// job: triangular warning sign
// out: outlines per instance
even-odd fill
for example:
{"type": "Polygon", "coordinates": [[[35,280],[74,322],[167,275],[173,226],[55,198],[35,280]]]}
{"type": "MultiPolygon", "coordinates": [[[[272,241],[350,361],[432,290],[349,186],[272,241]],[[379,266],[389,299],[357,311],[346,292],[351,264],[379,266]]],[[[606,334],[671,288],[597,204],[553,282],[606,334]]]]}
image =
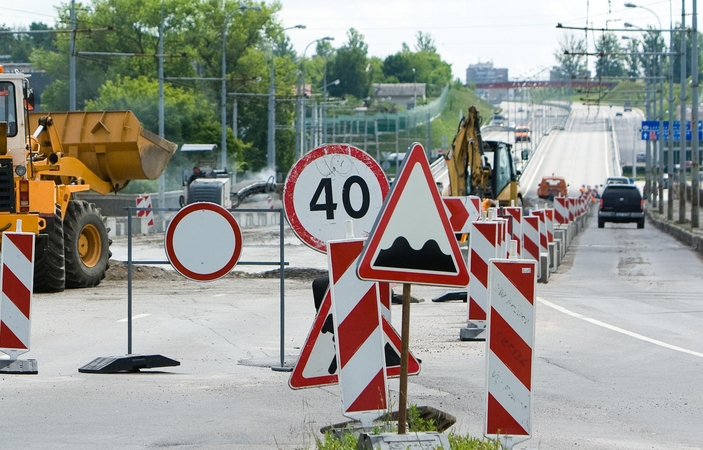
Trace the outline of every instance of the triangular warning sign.
{"type": "Polygon", "coordinates": [[[365,245],[357,270],[360,279],[405,283],[453,286],[467,286],[469,281],[468,271],[449,221],[445,207],[433,178],[427,158],[421,144],[415,143],[407,154],[400,172],[394,183],[365,245]]]}
{"type": "MultiPolygon", "coordinates": [[[[331,296],[328,289],[317,314],[303,348],[289,380],[289,386],[294,389],[299,389],[334,384],[338,383],[331,306],[331,296]]],[[[381,317],[384,333],[384,346],[387,371],[387,376],[397,378],[400,374],[400,357],[401,339],[398,333],[385,317],[381,317]]],[[[417,375],[420,371],[420,362],[409,352],[408,359],[408,375],[417,375]]]]}

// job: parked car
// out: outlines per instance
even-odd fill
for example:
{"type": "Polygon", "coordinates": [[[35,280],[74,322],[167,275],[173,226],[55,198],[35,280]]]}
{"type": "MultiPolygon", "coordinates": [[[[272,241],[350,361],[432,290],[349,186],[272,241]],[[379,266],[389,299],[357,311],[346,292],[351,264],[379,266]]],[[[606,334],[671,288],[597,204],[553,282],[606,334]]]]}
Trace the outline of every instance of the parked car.
{"type": "Polygon", "coordinates": [[[606,185],[601,195],[598,216],[598,228],[604,228],[605,222],[624,223],[637,222],[637,228],[644,228],[645,221],[644,214],[644,200],[638,188],[632,184],[612,184],[606,185]]]}
{"type": "Polygon", "coordinates": [[[566,197],[568,194],[568,185],[563,177],[556,176],[552,175],[552,176],[543,177],[540,183],[539,182],[537,193],[538,197],[552,201],[556,196],[566,197]]]}
{"type": "Polygon", "coordinates": [[[639,162],[646,162],[646,153],[642,152],[636,155],[636,161],[639,162]]]}
{"type": "Polygon", "coordinates": [[[530,127],[525,125],[520,125],[522,126],[518,126],[515,130],[515,141],[518,142],[526,141],[527,142],[531,142],[531,132],[530,127]]]}

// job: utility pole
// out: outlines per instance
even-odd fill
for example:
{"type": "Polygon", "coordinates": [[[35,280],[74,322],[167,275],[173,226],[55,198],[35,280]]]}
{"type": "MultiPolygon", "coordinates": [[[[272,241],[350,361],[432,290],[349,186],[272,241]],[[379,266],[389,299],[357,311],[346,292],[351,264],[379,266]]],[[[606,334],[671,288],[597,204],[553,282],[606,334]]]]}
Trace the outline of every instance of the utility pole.
{"type": "Polygon", "coordinates": [[[75,53],[76,29],[77,25],[76,23],[75,0],[71,0],[71,24],[70,22],[71,30],[70,50],[69,63],[69,111],[76,111],[76,68],[75,53]]]}
{"type": "MultiPolygon", "coordinates": [[[[659,142],[659,148],[657,162],[657,173],[658,185],[659,201],[658,210],[659,214],[664,214],[664,207],[663,203],[664,199],[663,190],[663,153],[664,149],[663,132],[663,127],[664,111],[663,107],[664,91],[664,80],[663,73],[664,55],[659,55],[659,65],[658,74],[660,78],[659,83],[660,90],[659,103],[659,127],[661,135],[659,142]]],[[[673,133],[673,124],[670,124],[669,136],[673,133]]],[[[661,32],[657,35],[661,37],[661,32]]],[[[668,180],[670,185],[672,180],[668,180]]]]}
{"type": "Polygon", "coordinates": [[[680,103],[682,131],[683,135],[680,142],[679,156],[679,181],[680,185],[679,198],[679,223],[685,223],[686,219],[685,199],[686,189],[685,154],[687,146],[687,141],[685,135],[685,125],[687,120],[686,109],[686,70],[687,66],[686,59],[686,45],[687,31],[685,25],[685,6],[686,0],[682,0],[681,35],[680,75],[680,103]]]}
{"type": "Polygon", "coordinates": [[[226,37],[227,25],[226,2],[223,0],[222,8],[223,7],[222,44],[221,65],[221,165],[220,170],[226,170],[227,158],[226,126],[226,37]]]}
{"type": "MultiPolygon", "coordinates": [[[[158,133],[161,138],[165,137],[165,121],[164,76],[164,69],[163,65],[164,51],[164,31],[163,27],[164,17],[164,0],[161,3],[160,21],[159,25],[158,64],[159,98],[159,109],[158,113],[159,127],[158,133]]],[[[158,180],[158,192],[159,208],[165,208],[165,173],[163,171],[158,180]]],[[[162,209],[159,213],[159,219],[161,231],[165,230],[164,212],[162,209]]]]}
{"type": "MultiPolygon", "coordinates": [[[[670,16],[670,24],[669,69],[668,73],[669,91],[668,103],[669,113],[668,157],[667,160],[668,172],[668,185],[667,220],[673,220],[674,186],[674,179],[673,166],[674,162],[673,153],[673,143],[674,103],[673,72],[674,58],[674,45],[673,43],[674,33],[671,13],[670,16]]],[[[685,143],[685,121],[682,119],[681,123],[684,124],[683,131],[683,140],[685,143]]],[[[633,160],[633,171],[636,163],[633,160]]]]}
{"type": "Polygon", "coordinates": [[[275,86],[274,57],[273,53],[271,57],[270,80],[268,106],[268,131],[267,154],[267,162],[268,168],[274,173],[274,181],[278,182],[276,174],[275,138],[275,86]]]}
{"type": "Polygon", "coordinates": [[[692,42],[692,53],[691,57],[692,77],[692,96],[692,122],[691,126],[692,132],[692,156],[691,177],[692,181],[691,204],[691,228],[699,228],[699,166],[700,162],[699,151],[699,138],[698,119],[699,121],[698,106],[699,102],[698,95],[699,78],[698,69],[698,42],[697,19],[697,0],[693,0],[692,7],[692,28],[691,32],[692,42]]]}

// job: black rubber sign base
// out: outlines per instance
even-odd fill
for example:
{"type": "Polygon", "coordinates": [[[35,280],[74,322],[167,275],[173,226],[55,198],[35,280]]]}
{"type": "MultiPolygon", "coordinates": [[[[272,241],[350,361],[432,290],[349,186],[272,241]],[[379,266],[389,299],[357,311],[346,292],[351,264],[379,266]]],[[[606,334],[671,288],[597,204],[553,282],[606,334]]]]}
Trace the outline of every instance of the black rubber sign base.
{"type": "Polygon", "coordinates": [[[115,357],[99,357],[77,370],[82,373],[111,373],[138,372],[142,369],[149,369],[153,368],[179,366],[181,362],[159,355],[127,355],[115,357]]]}
{"type": "Polygon", "coordinates": [[[33,359],[27,360],[8,360],[2,359],[0,362],[0,374],[38,374],[38,368],[37,361],[33,359]]]}

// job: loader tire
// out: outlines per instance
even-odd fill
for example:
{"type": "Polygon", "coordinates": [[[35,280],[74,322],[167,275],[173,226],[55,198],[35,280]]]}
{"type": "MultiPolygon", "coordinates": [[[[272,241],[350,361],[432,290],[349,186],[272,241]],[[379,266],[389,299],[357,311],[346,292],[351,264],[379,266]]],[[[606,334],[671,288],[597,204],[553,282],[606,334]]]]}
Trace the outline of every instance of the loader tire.
{"type": "Polygon", "coordinates": [[[63,222],[64,233],[66,288],[76,288],[93,287],[99,284],[105,276],[111,254],[109,250],[109,240],[104,220],[99,210],[94,204],[79,200],[71,200],[68,205],[66,216],[63,222]]]}
{"type": "Polygon", "coordinates": [[[52,217],[45,217],[47,224],[46,228],[38,235],[35,245],[34,279],[33,286],[33,292],[38,293],[62,292],[65,288],[64,233],[62,223],[60,206],[57,205],[56,212],[52,217]]]}

